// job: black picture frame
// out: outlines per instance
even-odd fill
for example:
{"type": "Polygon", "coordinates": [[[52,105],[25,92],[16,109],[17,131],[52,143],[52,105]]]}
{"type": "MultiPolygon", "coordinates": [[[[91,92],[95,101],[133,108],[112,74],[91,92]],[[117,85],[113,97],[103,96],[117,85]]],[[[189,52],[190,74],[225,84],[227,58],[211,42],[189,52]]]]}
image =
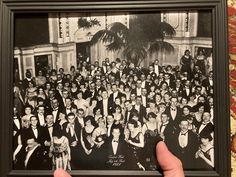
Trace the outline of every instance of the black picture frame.
{"type": "MultiPolygon", "coordinates": [[[[0,88],[1,95],[0,118],[1,116],[0,130],[1,134],[0,141],[1,162],[0,173],[1,177],[12,176],[52,176],[52,171],[23,171],[12,170],[12,122],[10,117],[12,117],[13,97],[13,49],[14,13],[52,12],[65,11],[69,12],[78,11],[135,11],[140,10],[145,11],[156,10],[175,10],[208,9],[212,11],[213,33],[213,65],[215,69],[214,74],[214,105],[214,114],[217,115],[215,121],[215,171],[185,171],[185,176],[202,176],[209,177],[218,176],[216,177],[230,176],[230,148],[229,104],[229,88],[227,44],[227,1],[223,0],[155,0],[143,1],[139,0],[131,1],[126,1],[122,0],[116,1],[111,1],[107,0],[99,1],[88,0],[90,1],[74,0],[65,1],[59,0],[0,0],[0,68],[1,87],[0,88]]],[[[70,175],[77,176],[161,176],[160,173],[153,171],[142,172],[138,171],[72,171],[70,175]]]]}

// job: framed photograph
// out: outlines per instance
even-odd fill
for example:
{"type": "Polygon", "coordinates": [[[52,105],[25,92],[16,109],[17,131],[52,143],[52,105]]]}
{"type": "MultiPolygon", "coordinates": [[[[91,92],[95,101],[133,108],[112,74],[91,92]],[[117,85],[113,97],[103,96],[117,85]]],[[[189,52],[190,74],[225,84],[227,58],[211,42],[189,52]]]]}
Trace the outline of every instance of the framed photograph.
{"type": "Polygon", "coordinates": [[[126,175],[137,176],[161,176],[161,169],[156,159],[155,147],[158,140],[164,141],[171,152],[181,160],[186,176],[230,176],[229,115],[229,108],[227,39],[226,2],[222,0],[200,0],[134,1],[61,1],[52,0],[48,1],[30,0],[21,1],[11,0],[0,0],[1,17],[0,51],[1,65],[1,153],[1,176],[51,176],[56,168],[63,168],[74,176],[122,176],[126,175]]]}

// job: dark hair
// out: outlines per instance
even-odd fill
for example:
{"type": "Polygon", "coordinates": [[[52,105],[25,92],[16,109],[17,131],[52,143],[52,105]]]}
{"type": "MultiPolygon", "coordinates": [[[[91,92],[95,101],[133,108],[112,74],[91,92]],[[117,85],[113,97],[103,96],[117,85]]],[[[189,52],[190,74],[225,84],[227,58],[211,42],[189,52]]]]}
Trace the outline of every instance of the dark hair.
{"type": "Polygon", "coordinates": [[[149,120],[149,117],[154,117],[154,118],[158,116],[153,112],[150,112],[150,114],[149,112],[147,116],[149,120]]]}
{"type": "Polygon", "coordinates": [[[200,134],[200,140],[201,138],[208,139],[210,140],[208,141],[212,141],[212,139],[213,139],[211,135],[207,133],[202,133],[204,134],[200,134]]]}
{"type": "Polygon", "coordinates": [[[128,124],[133,124],[135,129],[136,128],[138,127],[138,122],[136,120],[130,119],[128,122],[128,124]]]}

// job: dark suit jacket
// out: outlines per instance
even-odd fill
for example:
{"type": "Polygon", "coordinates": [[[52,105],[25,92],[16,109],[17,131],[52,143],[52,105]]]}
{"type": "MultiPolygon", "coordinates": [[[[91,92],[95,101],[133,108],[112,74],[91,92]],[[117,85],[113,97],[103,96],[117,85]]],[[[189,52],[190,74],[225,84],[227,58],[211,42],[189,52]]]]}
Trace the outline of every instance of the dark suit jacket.
{"type": "Polygon", "coordinates": [[[175,119],[171,116],[171,108],[169,105],[166,109],[166,112],[169,117],[169,121],[173,124],[174,128],[176,128],[176,130],[179,126],[179,124],[181,120],[182,112],[181,108],[177,107],[177,113],[175,119]]]}
{"type": "Polygon", "coordinates": [[[172,122],[169,122],[166,126],[163,133],[164,137],[165,137],[164,140],[167,146],[167,147],[171,149],[173,145],[173,138],[175,131],[174,127],[173,126],[172,122]]]}
{"type": "Polygon", "coordinates": [[[43,152],[40,146],[38,146],[34,151],[30,157],[28,161],[27,166],[25,166],[25,169],[28,170],[38,170],[46,168],[44,166],[43,156],[43,152]]]}
{"type": "Polygon", "coordinates": [[[23,148],[21,148],[21,150],[18,154],[16,158],[17,160],[14,164],[14,169],[19,170],[41,170],[45,169],[43,153],[42,147],[40,146],[38,146],[34,151],[30,157],[26,166],[25,167],[25,163],[27,152],[25,151],[25,147],[23,148]]]}
{"type": "Polygon", "coordinates": [[[112,144],[112,137],[105,142],[104,149],[106,153],[105,154],[105,166],[108,167],[113,170],[120,170],[125,168],[126,166],[126,160],[127,156],[126,151],[127,153],[127,145],[124,141],[124,140],[120,138],[118,142],[118,145],[116,154],[114,154],[112,144]],[[116,161],[120,161],[122,163],[117,163],[116,161]]]}
{"type": "Polygon", "coordinates": [[[179,131],[174,135],[173,142],[173,146],[171,149],[174,154],[181,160],[185,169],[191,169],[196,168],[195,154],[197,151],[199,146],[199,142],[197,136],[192,131],[188,131],[188,142],[186,147],[182,148],[179,143],[179,139],[180,131],[179,131]]]}
{"type": "Polygon", "coordinates": [[[133,107],[130,111],[129,118],[128,115],[128,111],[126,109],[124,120],[126,121],[123,123],[127,123],[130,119],[131,121],[132,113],[136,111],[133,107]]]}
{"type": "Polygon", "coordinates": [[[189,95],[193,94],[192,93],[192,87],[189,87],[189,93],[188,95],[186,89],[183,85],[182,97],[187,98],[189,98],[189,95]]]}
{"type": "Polygon", "coordinates": [[[81,130],[82,128],[80,124],[78,123],[80,122],[75,121],[74,128],[75,133],[72,137],[71,135],[70,130],[69,128],[67,132],[67,126],[69,123],[67,122],[63,124],[63,130],[65,134],[65,135],[68,139],[69,143],[70,144],[75,141],[77,141],[77,146],[80,146],[81,144],[80,138],[81,136],[81,130]]]}
{"type": "MultiPolygon", "coordinates": [[[[138,110],[139,116],[139,120],[143,125],[144,119],[146,119],[146,113],[147,115],[146,110],[146,108],[142,105],[140,105],[140,109],[138,110]]],[[[134,107],[135,107],[135,106],[134,105],[134,107]]]]}
{"type": "Polygon", "coordinates": [[[210,121],[202,130],[199,134],[200,125],[201,126],[203,124],[199,124],[197,128],[197,133],[200,135],[198,136],[205,135],[210,135],[214,130],[214,126],[210,121]]]}
{"type": "MultiPolygon", "coordinates": [[[[108,98],[109,105],[110,103],[113,108],[115,106],[114,97],[114,93],[112,93],[109,98],[109,100],[108,98]]],[[[120,98],[124,95],[122,93],[118,91],[117,97],[120,98]]]]}
{"type": "MultiPolygon", "coordinates": [[[[101,111],[102,116],[104,113],[103,104],[103,100],[99,101],[98,100],[96,107],[96,109],[100,109],[101,111]]],[[[113,109],[113,105],[109,102],[109,98],[107,102],[108,103],[107,108],[108,108],[107,112],[108,110],[108,114],[111,114],[113,109]]]]}
{"type": "Polygon", "coordinates": [[[38,142],[38,143],[42,145],[40,146],[44,146],[44,142],[46,141],[50,141],[50,136],[47,135],[47,133],[46,128],[41,126],[37,126],[38,133],[38,137],[34,137],[36,136],[34,135],[32,127],[29,127],[27,130],[27,134],[28,138],[33,138],[31,137],[35,138],[36,142],[38,142]]]}

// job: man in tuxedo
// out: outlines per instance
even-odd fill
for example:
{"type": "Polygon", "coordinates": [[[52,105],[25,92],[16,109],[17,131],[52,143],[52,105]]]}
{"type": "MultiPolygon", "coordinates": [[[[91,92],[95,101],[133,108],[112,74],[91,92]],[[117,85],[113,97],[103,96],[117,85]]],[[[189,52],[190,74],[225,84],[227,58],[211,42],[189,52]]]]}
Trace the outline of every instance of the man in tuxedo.
{"type": "Polygon", "coordinates": [[[147,89],[146,88],[142,88],[141,95],[142,101],[142,105],[147,108],[148,104],[147,106],[147,102],[150,100],[147,100],[147,89]]]}
{"type": "MultiPolygon", "coordinates": [[[[101,114],[104,116],[106,116],[111,113],[112,109],[112,105],[110,104],[108,103],[110,103],[108,97],[108,92],[105,90],[103,90],[102,93],[102,100],[97,102],[97,106],[96,107],[101,110],[101,114]]],[[[110,99],[113,99],[113,97],[110,97],[110,99]]]]}
{"type": "Polygon", "coordinates": [[[95,87],[96,87],[95,83],[91,81],[91,83],[89,83],[89,88],[85,91],[84,95],[84,99],[88,100],[87,99],[89,98],[90,99],[97,99],[97,95],[98,93],[96,91],[95,87]]]}
{"type": "Polygon", "coordinates": [[[164,76],[164,80],[172,90],[174,87],[174,81],[175,80],[171,79],[171,75],[169,73],[165,73],[164,76]]]}
{"type": "Polygon", "coordinates": [[[206,89],[207,93],[209,93],[210,88],[214,87],[213,86],[213,71],[210,71],[207,78],[205,78],[202,82],[202,87],[203,85],[206,89]]]}
{"type": "Polygon", "coordinates": [[[48,115],[47,113],[45,120],[46,120],[45,129],[45,135],[47,138],[45,139],[47,139],[44,144],[45,144],[45,149],[46,151],[44,156],[45,158],[46,169],[51,170],[52,168],[52,157],[48,154],[50,154],[50,150],[51,144],[53,141],[54,132],[58,130],[56,129],[61,127],[58,126],[60,125],[54,124],[53,120],[53,116],[50,112],[48,115]]]}
{"type": "Polygon", "coordinates": [[[142,124],[145,122],[146,118],[146,109],[142,104],[142,97],[141,96],[137,96],[136,99],[136,105],[135,103],[134,107],[138,112],[139,116],[139,120],[141,123],[142,124]]]}
{"type": "Polygon", "coordinates": [[[121,98],[122,94],[123,95],[118,89],[117,85],[115,84],[113,84],[112,87],[112,93],[109,98],[109,102],[110,106],[114,107],[115,105],[115,99],[118,98],[116,97],[121,98]]]}
{"type": "Polygon", "coordinates": [[[170,106],[166,108],[166,113],[167,111],[168,116],[170,119],[170,121],[173,125],[176,130],[179,126],[178,126],[181,119],[182,111],[178,106],[177,108],[178,103],[178,99],[176,97],[172,97],[170,101],[170,106]]]}
{"type": "Polygon", "coordinates": [[[36,116],[38,120],[40,126],[45,126],[45,109],[44,105],[39,105],[37,108],[37,112],[36,116]]]}
{"type": "Polygon", "coordinates": [[[194,169],[196,164],[195,159],[195,153],[197,152],[199,145],[197,137],[193,132],[188,130],[188,120],[186,119],[182,119],[179,124],[180,130],[174,135],[173,148],[171,148],[172,152],[181,160],[185,169],[194,169]]]}
{"type": "Polygon", "coordinates": [[[182,97],[186,98],[190,97],[188,96],[192,94],[192,89],[190,80],[186,80],[184,84],[183,90],[182,93],[182,97]]]}
{"type": "Polygon", "coordinates": [[[137,112],[134,108],[132,104],[132,101],[130,100],[126,100],[124,104],[125,104],[125,109],[126,109],[125,113],[125,117],[124,118],[126,124],[129,120],[131,120],[132,116],[133,111],[134,112],[137,112]]]}
{"type": "Polygon", "coordinates": [[[75,114],[73,113],[69,113],[67,116],[67,118],[68,122],[63,125],[63,129],[65,133],[65,135],[68,139],[71,151],[71,168],[74,169],[78,169],[80,166],[80,162],[81,164],[80,158],[82,150],[81,148],[81,146],[82,148],[80,139],[81,137],[81,129],[82,129],[81,125],[77,122],[75,120],[75,114]]]}
{"type": "Polygon", "coordinates": [[[43,151],[41,145],[35,141],[35,139],[31,137],[32,138],[27,139],[27,144],[26,151],[22,152],[22,157],[19,162],[21,163],[22,169],[29,170],[43,170],[45,168],[43,156],[43,151]]]}
{"type": "Polygon", "coordinates": [[[38,119],[34,115],[30,117],[30,125],[31,125],[27,130],[27,137],[30,138],[28,137],[33,137],[37,142],[38,143],[40,144],[42,148],[44,148],[48,141],[49,143],[51,138],[46,135],[46,131],[45,127],[43,127],[39,125],[38,124],[38,119]]]}
{"type": "Polygon", "coordinates": [[[158,124],[158,132],[160,136],[165,142],[170,149],[172,145],[172,143],[174,133],[174,129],[172,123],[168,120],[171,118],[169,118],[167,113],[165,112],[164,111],[161,115],[161,122],[162,123],[158,124]]]}
{"type": "Polygon", "coordinates": [[[104,146],[106,154],[105,155],[105,166],[108,167],[109,170],[124,170],[126,166],[126,150],[127,148],[123,138],[121,138],[121,131],[120,127],[116,126],[114,126],[112,130],[112,135],[106,142],[104,146]]]}
{"type": "Polygon", "coordinates": [[[157,59],[155,59],[154,63],[152,65],[154,69],[154,71],[157,77],[158,75],[159,77],[159,74],[162,70],[161,66],[159,64],[159,60],[157,59]]]}
{"type": "Polygon", "coordinates": [[[52,107],[51,111],[54,119],[54,123],[59,123],[59,116],[62,111],[61,107],[59,107],[59,103],[57,99],[55,97],[52,101],[51,99],[51,109],[52,107]]]}
{"type": "Polygon", "coordinates": [[[211,135],[213,139],[213,134],[214,128],[213,124],[211,122],[211,114],[208,112],[204,112],[203,115],[201,124],[197,127],[197,133],[199,136],[204,135],[211,135]]]}
{"type": "Polygon", "coordinates": [[[18,145],[18,139],[21,132],[21,122],[19,117],[18,114],[16,107],[14,107],[13,110],[13,150],[14,152],[17,147],[18,145]]]}

